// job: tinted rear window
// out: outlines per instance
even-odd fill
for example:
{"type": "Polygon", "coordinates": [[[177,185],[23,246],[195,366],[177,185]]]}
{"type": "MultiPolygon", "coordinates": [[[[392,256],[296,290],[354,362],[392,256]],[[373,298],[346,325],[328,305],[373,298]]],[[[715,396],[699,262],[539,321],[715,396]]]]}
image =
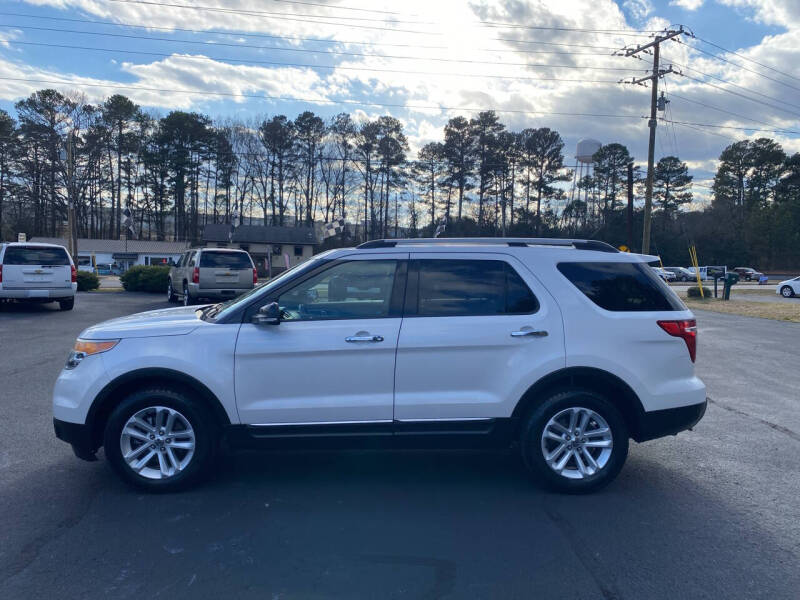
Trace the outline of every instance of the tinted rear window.
{"type": "Polygon", "coordinates": [[[686,310],[678,298],[651,268],[641,263],[601,262],[586,262],[584,263],[561,263],[557,265],[560,272],[582,292],[597,305],[609,311],[667,311],[686,310]]]}
{"type": "Polygon", "coordinates": [[[68,254],[64,248],[59,248],[28,246],[9,246],[6,250],[3,260],[3,264],[8,265],[38,265],[61,266],[70,265],[68,254]]]}
{"type": "Polygon", "coordinates": [[[517,273],[506,262],[489,260],[468,260],[426,259],[417,261],[419,272],[417,311],[418,316],[465,316],[511,314],[529,314],[539,309],[537,299],[517,273]]]}
{"type": "Polygon", "coordinates": [[[202,252],[199,267],[216,268],[241,269],[253,269],[253,264],[248,254],[244,252],[202,252]]]}

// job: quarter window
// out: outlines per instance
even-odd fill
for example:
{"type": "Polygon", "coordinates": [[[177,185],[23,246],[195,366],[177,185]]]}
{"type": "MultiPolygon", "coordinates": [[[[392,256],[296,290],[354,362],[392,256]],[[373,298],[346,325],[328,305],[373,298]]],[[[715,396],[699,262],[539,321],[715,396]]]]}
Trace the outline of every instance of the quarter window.
{"type": "Polygon", "coordinates": [[[389,316],[391,302],[398,262],[394,260],[366,260],[341,263],[311,277],[281,295],[277,300],[282,312],[282,319],[289,321],[303,320],[350,319],[380,318],[389,316]]]}
{"type": "Polygon", "coordinates": [[[621,262],[583,262],[558,263],[557,268],[565,277],[599,307],[611,311],[667,311],[686,310],[680,300],[651,268],[641,263],[621,262]]]}
{"type": "Polygon", "coordinates": [[[537,311],[539,307],[537,299],[516,271],[507,262],[491,260],[444,260],[435,259],[414,261],[418,264],[417,316],[466,316],[516,314],[529,314],[537,311]]]}

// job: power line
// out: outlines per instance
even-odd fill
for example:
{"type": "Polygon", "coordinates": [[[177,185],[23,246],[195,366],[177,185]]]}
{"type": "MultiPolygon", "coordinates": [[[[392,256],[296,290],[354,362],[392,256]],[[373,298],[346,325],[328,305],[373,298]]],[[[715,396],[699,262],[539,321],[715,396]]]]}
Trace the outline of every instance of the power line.
{"type": "MultiPolygon", "coordinates": [[[[427,61],[449,63],[478,64],[494,66],[500,65],[520,67],[586,69],[625,72],[630,72],[631,68],[614,67],[540,64],[542,63],[512,63],[496,61],[485,61],[465,59],[455,59],[436,57],[422,57],[398,55],[374,54],[334,50],[318,50],[303,48],[296,48],[277,46],[264,46],[218,42],[213,42],[142,36],[108,32],[98,32],[20,25],[9,25],[16,28],[56,32],[141,40],[173,43],[194,44],[208,46],[257,49],[312,54],[321,54],[402,60],[427,61]]],[[[552,52],[541,52],[547,54],[552,52]]]]}
{"type": "Polygon", "coordinates": [[[783,108],[779,106],[755,99],[741,93],[726,89],[718,85],[693,77],[689,75],[683,74],[686,78],[704,85],[706,85],[725,92],[742,98],[754,103],[761,104],[780,111],[800,117],[800,112],[797,112],[783,108]]]}
{"type": "MultiPolygon", "coordinates": [[[[374,19],[351,17],[337,17],[290,13],[278,13],[267,11],[257,11],[195,5],[177,4],[147,0],[109,0],[107,1],[128,4],[137,4],[171,8],[187,9],[199,11],[216,12],[230,14],[239,14],[247,16],[262,16],[270,18],[278,17],[288,20],[295,20],[287,17],[310,17],[314,19],[323,18],[345,20],[362,20],[390,23],[423,24],[437,25],[437,22],[403,21],[374,19]]],[[[542,26],[534,26],[488,21],[474,21],[474,23],[482,26],[551,31],[563,31],[587,33],[608,33],[621,36],[636,37],[643,37],[657,31],[651,30],[611,29],[601,29],[566,27],[542,26]]],[[[382,30],[387,28],[361,26],[342,23],[327,23],[315,20],[314,22],[321,24],[345,25],[349,27],[356,27],[382,30]]],[[[426,32],[403,30],[391,28],[391,31],[432,35],[445,35],[439,32],[426,32]]]]}
{"type": "MultiPolygon", "coordinates": [[[[307,2],[296,0],[272,0],[273,2],[320,7],[327,8],[334,8],[338,10],[345,10],[363,12],[370,12],[394,15],[401,15],[404,13],[375,9],[369,9],[337,5],[333,6],[329,4],[307,2]]],[[[414,17],[418,15],[410,15],[414,17]]]]}
{"type": "Polygon", "coordinates": [[[715,43],[696,36],[696,39],[702,42],[712,46],[727,53],[738,57],[762,67],[787,77],[800,81],[800,77],[795,76],[760,62],[736,52],[727,49],[715,43]]]}
{"type": "MultiPolygon", "coordinates": [[[[709,131],[705,129],[684,123],[674,122],[671,124],[691,129],[705,134],[712,135],[726,139],[734,142],[738,141],[737,139],[723,134],[712,131],[709,131]]],[[[662,118],[663,123],[668,119],[662,118]]]]}
{"type": "Polygon", "coordinates": [[[712,105],[685,97],[676,93],[672,93],[671,96],[701,106],[737,117],[749,121],[763,125],[770,126],[774,126],[774,124],[756,119],[712,105]]]}
{"type": "Polygon", "coordinates": [[[28,42],[0,39],[0,43],[71,49],[86,51],[144,55],[170,58],[175,57],[182,59],[201,60],[224,61],[258,65],[266,65],[301,68],[340,70],[402,74],[431,75],[439,77],[459,77],[504,79],[538,81],[548,81],[590,83],[617,85],[617,80],[594,80],[581,78],[569,79],[550,77],[511,76],[490,74],[484,75],[473,73],[458,73],[421,71],[364,67],[353,67],[330,65],[319,65],[304,63],[292,63],[251,59],[240,59],[228,57],[219,57],[200,55],[179,55],[147,51],[89,47],[38,42],[28,42]]]}
{"type": "MultiPolygon", "coordinates": [[[[107,21],[38,15],[0,11],[0,15],[54,21],[61,21],[142,29],[166,31],[170,32],[177,31],[204,35],[211,34],[229,36],[251,37],[292,41],[317,42],[331,44],[335,43],[367,46],[449,50],[451,46],[441,45],[425,45],[406,43],[369,42],[328,38],[312,38],[292,36],[284,36],[231,30],[227,31],[210,29],[203,30],[175,27],[162,27],[150,25],[141,25],[124,22],[107,21]]],[[[616,46],[601,46],[586,44],[540,41],[517,40],[512,38],[489,38],[488,41],[497,41],[523,44],[585,48],[600,50],[616,50],[616,46]]],[[[505,52],[509,49],[476,48],[475,50],[489,52],[505,52]]],[[[513,49],[516,53],[542,53],[528,50],[513,49]]],[[[18,25],[2,25],[9,27],[25,27],[18,25]]]]}
{"type": "Polygon", "coordinates": [[[679,42],[698,52],[712,57],[718,60],[759,76],[766,79],[787,87],[800,92],[800,87],[787,83],[754,70],[720,56],[697,47],[683,42],[679,42]]]}
{"type": "Polygon", "coordinates": [[[790,135],[800,135],[800,131],[781,129],[763,129],[747,127],[732,126],[713,124],[700,123],[663,119],[665,122],[670,123],[714,128],[721,129],[727,129],[743,131],[762,132],[790,135]]]}
{"type": "Polygon", "coordinates": [[[278,96],[263,94],[253,94],[199,90],[157,88],[117,84],[107,84],[33,78],[20,78],[0,76],[0,80],[78,87],[92,87],[166,93],[179,93],[218,97],[236,97],[254,99],[313,103],[314,104],[335,104],[416,110],[445,110],[475,112],[493,111],[498,113],[536,115],[587,117],[598,118],[640,119],[642,116],[601,113],[578,113],[524,110],[469,107],[453,107],[434,105],[414,105],[370,102],[350,100],[318,98],[304,98],[289,96],[278,96]]]}

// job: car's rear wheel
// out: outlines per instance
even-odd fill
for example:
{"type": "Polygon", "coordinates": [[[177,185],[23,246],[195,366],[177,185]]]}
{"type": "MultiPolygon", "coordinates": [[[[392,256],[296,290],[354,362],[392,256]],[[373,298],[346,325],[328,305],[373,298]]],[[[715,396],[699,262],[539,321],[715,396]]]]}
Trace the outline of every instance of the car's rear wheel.
{"type": "Polygon", "coordinates": [[[159,492],[179,491],[197,482],[209,472],[218,442],[216,429],[210,415],[182,391],[163,388],[153,388],[135,392],[124,400],[112,413],[105,428],[104,441],[105,454],[117,474],[128,483],[148,491],[159,492]]]}
{"type": "Polygon", "coordinates": [[[522,452],[526,465],[536,478],[552,489],[567,493],[586,493],[596,491],[611,482],[618,474],[625,462],[628,451],[628,429],[622,416],[615,406],[604,397],[589,390],[573,389],[553,393],[532,410],[523,426],[521,441],[522,452]]]}
{"type": "Polygon", "coordinates": [[[64,299],[59,301],[59,306],[60,310],[64,311],[68,311],[74,309],[74,297],[64,299]]]}
{"type": "Polygon", "coordinates": [[[781,295],[786,298],[790,298],[794,296],[795,294],[793,288],[790,286],[786,285],[781,288],[781,295]]]}
{"type": "Polygon", "coordinates": [[[188,284],[184,281],[183,288],[183,293],[182,302],[184,306],[189,306],[193,304],[193,302],[189,294],[188,284]]]}
{"type": "Polygon", "coordinates": [[[167,295],[167,301],[171,303],[172,303],[176,302],[177,298],[177,297],[174,291],[172,283],[172,282],[171,278],[168,282],[167,295]]]}

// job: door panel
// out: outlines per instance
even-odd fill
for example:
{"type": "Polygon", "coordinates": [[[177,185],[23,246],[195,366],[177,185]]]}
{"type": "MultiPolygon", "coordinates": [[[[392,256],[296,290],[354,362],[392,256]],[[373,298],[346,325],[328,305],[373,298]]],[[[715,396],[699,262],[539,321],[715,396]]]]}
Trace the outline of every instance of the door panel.
{"type": "Polygon", "coordinates": [[[252,424],[309,423],[391,420],[395,353],[401,318],[363,320],[286,322],[279,325],[242,324],[237,343],[235,370],[237,403],[242,422],[252,424]],[[346,341],[347,338],[380,336],[382,341],[346,341]]]}
{"type": "Polygon", "coordinates": [[[319,272],[312,272],[290,289],[280,291],[276,298],[285,320],[276,325],[257,325],[247,322],[241,326],[236,346],[235,377],[237,405],[242,423],[262,425],[391,421],[393,414],[393,398],[395,355],[401,322],[402,293],[405,287],[405,257],[396,254],[384,260],[377,260],[374,254],[366,265],[364,255],[344,258],[319,272]]]}
{"type": "MultiPolygon", "coordinates": [[[[426,420],[448,420],[508,417],[525,390],[540,377],[565,366],[565,358],[561,314],[554,300],[533,275],[516,259],[509,255],[470,253],[415,254],[412,266],[418,259],[503,260],[510,265],[536,297],[538,306],[533,314],[486,314],[478,316],[405,316],[399,337],[396,366],[394,418],[399,421],[426,420]]],[[[491,298],[482,298],[486,290],[477,290],[474,295],[457,298],[441,289],[436,298],[423,299],[419,305],[431,311],[468,313],[472,311],[487,311],[486,302],[492,306],[491,311],[500,311],[491,298]]],[[[416,295],[421,285],[413,285],[415,269],[411,267],[408,291],[416,295]]],[[[415,301],[407,297],[406,306],[415,301]]]]}

